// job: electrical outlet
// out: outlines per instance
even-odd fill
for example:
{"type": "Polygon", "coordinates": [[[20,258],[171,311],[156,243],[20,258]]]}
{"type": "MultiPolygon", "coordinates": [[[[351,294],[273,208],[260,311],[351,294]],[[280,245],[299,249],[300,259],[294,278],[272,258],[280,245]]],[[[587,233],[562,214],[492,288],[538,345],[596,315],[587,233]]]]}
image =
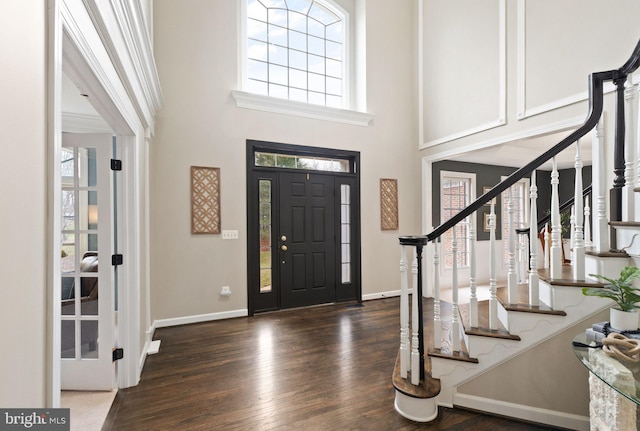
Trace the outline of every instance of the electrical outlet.
{"type": "Polygon", "coordinates": [[[229,286],[222,286],[220,293],[221,296],[229,296],[231,295],[231,291],[229,286]]]}
{"type": "Polygon", "coordinates": [[[222,239],[238,239],[238,230],[223,230],[222,233],[222,239]]]}

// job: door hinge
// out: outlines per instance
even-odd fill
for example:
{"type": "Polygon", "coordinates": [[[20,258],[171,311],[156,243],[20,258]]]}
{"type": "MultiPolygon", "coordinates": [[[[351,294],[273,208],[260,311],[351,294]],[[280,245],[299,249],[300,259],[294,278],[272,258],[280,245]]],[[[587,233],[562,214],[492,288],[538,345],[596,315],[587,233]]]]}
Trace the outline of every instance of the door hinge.
{"type": "Polygon", "coordinates": [[[110,164],[111,162],[111,170],[116,171],[121,171],[122,169],[122,161],[120,160],[115,159],[111,159],[110,164]]]}
{"type": "Polygon", "coordinates": [[[121,254],[116,254],[112,255],[112,265],[115,266],[122,265],[123,263],[123,255],[121,254]]]}
{"type": "Polygon", "coordinates": [[[114,362],[118,360],[123,359],[124,355],[124,349],[122,348],[114,348],[112,352],[112,361],[114,361],[114,362]]]}

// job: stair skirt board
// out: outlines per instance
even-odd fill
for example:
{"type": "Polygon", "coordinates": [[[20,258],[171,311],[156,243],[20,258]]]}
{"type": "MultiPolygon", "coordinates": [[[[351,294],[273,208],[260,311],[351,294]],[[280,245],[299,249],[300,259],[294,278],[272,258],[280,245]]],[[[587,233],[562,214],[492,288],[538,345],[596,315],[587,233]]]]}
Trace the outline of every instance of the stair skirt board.
{"type": "Polygon", "coordinates": [[[509,417],[531,422],[540,423],[557,427],[575,430],[588,431],[590,428],[589,416],[583,416],[552,410],[538,408],[530,406],[470,395],[466,394],[456,393],[454,396],[454,406],[509,417]]]}
{"type": "Polygon", "coordinates": [[[437,418],[438,414],[438,407],[436,401],[437,397],[429,398],[418,398],[409,396],[396,389],[394,406],[396,411],[402,416],[410,420],[417,422],[429,422],[437,418]]]}

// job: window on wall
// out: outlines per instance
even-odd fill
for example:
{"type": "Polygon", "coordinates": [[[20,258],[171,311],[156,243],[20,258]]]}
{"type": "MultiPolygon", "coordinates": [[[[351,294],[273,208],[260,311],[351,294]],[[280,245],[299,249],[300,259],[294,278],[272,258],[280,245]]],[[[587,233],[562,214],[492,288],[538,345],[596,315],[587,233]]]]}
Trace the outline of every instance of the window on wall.
{"type": "MultiPolygon", "coordinates": [[[[504,262],[508,263],[508,254],[509,240],[510,236],[515,234],[515,229],[523,228],[528,226],[529,207],[529,182],[526,178],[519,181],[502,193],[501,197],[502,227],[502,234],[504,249],[504,262]],[[513,227],[509,230],[509,212],[508,214],[509,200],[513,205],[513,227]]],[[[508,177],[502,177],[503,180],[508,177]]],[[[516,245],[517,243],[517,235],[516,238],[516,245]]]]}
{"type": "Polygon", "coordinates": [[[244,90],[251,93],[337,108],[344,108],[348,104],[346,76],[348,77],[345,50],[347,43],[347,14],[331,1],[309,0],[246,0],[246,54],[246,66],[244,84],[244,90]]]}
{"type": "MultiPolygon", "coordinates": [[[[475,197],[475,193],[473,193],[475,181],[475,175],[469,173],[449,172],[441,171],[441,223],[446,222],[470,204],[475,197]]],[[[453,234],[455,230],[457,246],[457,268],[464,268],[469,266],[469,251],[470,231],[469,218],[466,218],[444,234],[443,233],[441,251],[444,268],[452,268],[454,260],[453,249],[453,234]]]]}

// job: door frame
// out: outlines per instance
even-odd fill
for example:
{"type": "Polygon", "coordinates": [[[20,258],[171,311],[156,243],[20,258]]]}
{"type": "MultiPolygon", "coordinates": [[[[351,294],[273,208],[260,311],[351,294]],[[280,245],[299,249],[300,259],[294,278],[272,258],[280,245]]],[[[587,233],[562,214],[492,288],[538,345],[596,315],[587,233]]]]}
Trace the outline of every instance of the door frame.
{"type": "MultiPolygon", "coordinates": [[[[117,346],[124,349],[124,357],[117,365],[117,384],[120,389],[138,384],[144,358],[140,356],[140,328],[143,316],[140,300],[142,287],[146,290],[145,298],[148,304],[148,277],[143,277],[141,250],[148,250],[148,235],[142,235],[141,223],[148,229],[148,214],[144,209],[148,180],[145,157],[147,133],[101,39],[83,2],[68,0],[48,0],[48,92],[48,171],[47,282],[47,334],[46,405],[55,408],[60,407],[60,310],[61,286],[60,262],[61,192],[60,170],[62,122],[62,70],[77,86],[89,95],[92,104],[117,138],[117,147],[124,165],[118,183],[120,191],[116,202],[119,222],[118,236],[119,252],[124,255],[123,265],[118,268],[118,279],[122,289],[118,298],[118,329],[117,346]]],[[[148,258],[143,272],[148,275],[148,258]]],[[[151,319],[147,311],[146,320],[151,319]]]]}
{"type": "MultiPolygon", "coordinates": [[[[273,293],[273,298],[265,302],[259,301],[260,271],[259,237],[260,233],[258,218],[259,205],[258,179],[267,179],[277,182],[279,172],[289,172],[312,173],[316,175],[330,175],[336,178],[335,190],[339,190],[341,184],[351,185],[351,283],[340,292],[339,286],[346,286],[341,283],[340,240],[337,228],[335,237],[336,257],[336,302],[351,301],[362,302],[361,269],[361,222],[360,199],[360,152],[317,147],[313,147],[256,140],[246,140],[247,232],[247,309],[250,316],[257,312],[269,311],[281,309],[280,292],[276,289],[273,293]],[[261,151],[286,155],[298,155],[348,160],[350,164],[350,173],[333,172],[271,167],[255,167],[255,153],[261,151]]],[[[336,193],[334,203],[336,207],[334,221],[337,227],[340,224],[340,194],[336,193]]],[[[272,257],[272,278],[276,278],[280,266],[273,264],[276,258],[275,252],[272,257]]],[[[279,197],[277,187],[272,187],[272,202],[278,202],[279,197]]],[[[272,210],[272,226],[278,225],[277,214],[272,210]]],[[[272,239],[272,247],[278,242],[272,239]]]]}

